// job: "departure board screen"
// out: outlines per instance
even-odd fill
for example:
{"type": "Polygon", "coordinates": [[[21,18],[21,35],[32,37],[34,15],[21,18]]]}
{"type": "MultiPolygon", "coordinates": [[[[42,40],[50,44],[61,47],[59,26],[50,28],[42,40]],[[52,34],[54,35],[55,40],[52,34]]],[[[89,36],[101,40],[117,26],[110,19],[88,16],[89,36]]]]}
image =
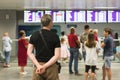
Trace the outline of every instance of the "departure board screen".
{"type": "Polygon", "coordinates": [[[107,11],[97,10],[89,10],[91,11],[87,11],[87,22],[90,23],[88,22],[93,23],[98,23],[107,22],[107,11]]]}
{"type": "Polygon", "coordinates": [[[45,11],[45,14],[49,14],[52,15],[53,21],[53,22],[58,23],[65,22],[65,11],[56,10],[52,10],[50,11],[45,11]]]}
{"type": "Polygon", "coordinates": [[[43,15],[43,11],[34,11],[30,10],[32,11],[24,11],[24,22],[27,23],[37,23],[41,22],[41,18],[43,15]]]}
{"type": "Polygon", "coordinates": [[[86,22],[86,11],[74,10],[70,10],[72,11],[66,11],[66,22],[86,22]]]}
{"type": "Polygon", "coordinates": [[[120,10],[111,10],[113,11],[108,11],[108,22],[111,22],[109,23],[114,22],[120,22],[120,10]]]}

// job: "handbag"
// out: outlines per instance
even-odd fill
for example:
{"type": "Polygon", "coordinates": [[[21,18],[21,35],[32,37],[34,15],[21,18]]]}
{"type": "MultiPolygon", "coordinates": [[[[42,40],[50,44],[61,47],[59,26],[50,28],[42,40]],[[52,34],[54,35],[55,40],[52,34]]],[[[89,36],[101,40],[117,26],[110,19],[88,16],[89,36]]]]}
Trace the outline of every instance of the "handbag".
{"type": "MultiPolygon", "coordinates": [[[[45,40],[44,39],[43,34],[42,36],[42,31],[40,29],[40,35],[42,39],[45,46],[50,53],[51,53],[49,49],[45,40]]],[[[59,74],[61,70],[61,66],[60,62],[57,61],[56,63],[58,67],[58,72],[59,74]]]]}
{"type": "Polygon", "coordinates": [[[75,44],[76,43],[77,48],[80,48],[80,42],[79,44],[76,40],[75,44]]]}
{"type": "Polygon", "coordinates": [[[81,55],[80,50],[78,54],[78,59],[81,60],[82,60],[82,53],[81,55]]]}

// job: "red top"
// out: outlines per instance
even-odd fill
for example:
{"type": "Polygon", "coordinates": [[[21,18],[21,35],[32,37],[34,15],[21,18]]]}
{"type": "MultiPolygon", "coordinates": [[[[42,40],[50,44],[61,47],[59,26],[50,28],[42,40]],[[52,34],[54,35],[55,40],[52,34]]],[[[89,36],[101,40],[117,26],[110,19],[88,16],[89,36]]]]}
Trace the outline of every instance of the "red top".
{"type": "Polygon", "coordinates": [[[78,40],[78,39],[77,35],[73,34],[69,34],[68,37],[68,42],[70,47],[77,47],[76,44],[76,40],[78,40]]]}
{"type": "Polygon", "coordinates": [[[95,41],[98,41],[98,37],[96,33],[94,33],[94,37],[95,41]]]}
{"type": "Polygon", "coordinates": [[[19,39],[18,44],[18,65],[21,66],[25,66],[27,63],[27,49],[28,48],[24,47],[28,45],[28,41],[25,39],[19,39]]]}

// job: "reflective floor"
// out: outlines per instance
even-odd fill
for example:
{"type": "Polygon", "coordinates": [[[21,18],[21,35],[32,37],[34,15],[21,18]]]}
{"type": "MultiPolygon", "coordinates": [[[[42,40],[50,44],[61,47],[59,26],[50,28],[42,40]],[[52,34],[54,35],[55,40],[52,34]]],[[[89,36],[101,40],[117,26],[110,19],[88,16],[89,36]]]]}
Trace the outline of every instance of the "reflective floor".
{"type": "MultiPolygon", "coordinates": [[[[33,66],[31,62],[29,60],[28,65],[25,69],[28,73],[25,75],[20,75],[19,72],[19,67],[17,65],[17,60],[13,60],[12,62],[11,60],[10,66],[11,64],[10,68],[3,68],[3,63],[0,63],[0,80],[32,80],[32,76],[33,66]]],[[[68,71],[68,63],[62,63],[62,69],[60,75],[59,73],[60,79],[61,80],[83,80],[83,75],[81,76],[77,76],[73,74],[69,74],[68,71]]],[[[113,61],[112,65],[112,69],[113,73],[112,80],[120,80],[120,63],[115,62],[113,61]]],[[[97,68],[98,66],[99,70],[96,70],[96,78],[97,80],[101,80],[102,78],[102,72],[101,67],[103,63],[101,60],[100,63],[99,61],[97,68]]],[[[79,61],[79,73],[84,74],[84,65],[83,61],[79,61]]]]}

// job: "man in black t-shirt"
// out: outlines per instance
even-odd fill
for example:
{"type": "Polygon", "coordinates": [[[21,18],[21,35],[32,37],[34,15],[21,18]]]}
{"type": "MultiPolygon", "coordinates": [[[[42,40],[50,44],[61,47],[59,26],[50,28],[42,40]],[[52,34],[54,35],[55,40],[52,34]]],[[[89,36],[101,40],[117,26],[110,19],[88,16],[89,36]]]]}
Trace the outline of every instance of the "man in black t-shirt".
{"type": "Polygon", "coordinates": [[[52,17],[50,15],[46,14],[41,18],[41,23],[43,27],[41,31],[43,36],[44,39],[48,47],[48,49],[45,45],[41,37],[40,32],[40,31],[38,31],[34,32],[30,38],[30,43],[29,41],[28,49],[27,51],[28,55],[33,62],[35,66],[35,68],[33,76],[33,80],[59,80],[58,73],[58,68],[56,64],[55,64],[58,59],[59,59],[60,55],[60,42],[59,38],[57,34],[51,31],[52,25],[53,27],[52,17]],[[36,51],[36,55],[33,54],[33,52],[32,54],[34,47],[36,51]]]}

